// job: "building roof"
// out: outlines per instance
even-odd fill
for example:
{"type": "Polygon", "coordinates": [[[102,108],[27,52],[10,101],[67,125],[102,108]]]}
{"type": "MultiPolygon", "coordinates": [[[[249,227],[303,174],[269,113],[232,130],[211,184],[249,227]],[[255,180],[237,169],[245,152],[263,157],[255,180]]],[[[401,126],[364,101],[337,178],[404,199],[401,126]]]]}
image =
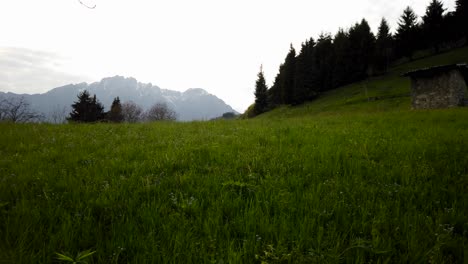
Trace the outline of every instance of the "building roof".
{"type": "Polygon", "coordinates": [[[437,66],[410,71],[402,75],[405,77],[431,77],[435,75],[444,73],[448,72],[452,70],[460,70],[466,82],[468,83],[468,68],[467,64],[463,63],[465,64],[456,64],[437,66]]]}

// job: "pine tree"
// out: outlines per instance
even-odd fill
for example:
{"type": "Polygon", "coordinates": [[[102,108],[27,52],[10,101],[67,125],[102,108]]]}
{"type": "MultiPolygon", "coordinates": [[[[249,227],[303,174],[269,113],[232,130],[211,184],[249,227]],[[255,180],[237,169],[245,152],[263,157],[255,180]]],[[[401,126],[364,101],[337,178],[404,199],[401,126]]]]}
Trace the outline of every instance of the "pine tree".
{"type": "Polygon", "coordinates": [[[425,15],[423,17],[423,26],[424,32],[429,44],[433,47],[436,53],[440,52],[439,51],[440,45],[443,40],[443,28],[444,18],[443,14],[445,10],[444,10],[442,2],[436,0],[432,0],[428,7],[427,7],[425,15]]]}
{"type": "Polygon", "coordinates": [[[358,23],[350,29],[349,36],[351,48],[352,60],[354,65],[353,69],[354,69],[351,80],[349,81],[358,81],[363,79],[367,77],[369,68],[375,45],[375,38],[373,34],[367,21],[364,19],[359,23],[358,23]]]}
{"type": "Polygon", "coordinates": [[[92,103],[92,99],[88,91],[86,90],[85,90],[78,95],[78,101],[74,102],[72,105],[72,110],[68,119],[69,121],[84,122],[85,122],[90,119],[89,114],[89,107],[92,103]]]}
{"type": "Polygon", "coordinates": [[[317,86],[320,92],[328,90],[333,87],[334,54],[332,40],[330,34],[321,34],[318,39],[315,50],[315,66],[317,74],[317,86]]]}
{"type": "Polygon", "coordinates": [[[270,108],[280,105],[285,104],[290,104],[293,102],[294,84],[295,79],[294,74],[295,74],[296,54],[295,50],[291,44],[289,52],[285,59],[284,63],[280,65],[279,71],[276,77],[273,85],[268,93],[269,101],[270,108]]]}
{"type": "Polygon", "coordinates": [[[123,121],[124,118],[122,110],[122,106],[119,97],[114,98],[114,99],[109,112],[107,113],[107,117],[109,121],[118,123],[123,121]]]}
{"type": "Polygon", "coordinates": [[[385,18],[382,18],[378,31],[376,42],[376,49],[374,61],[374,67],[377,72],[382,73],[386,73],[388,69],[390,62],[392,58],[393,50],[393,38],[390,32],[390,28],[385,18]]]}
{"type": "Polygon", "coordinates": [[[292,100],[292,104],[297,105],[309,100],[317,96],[316,77],[316,72],[314,66],[314,56],[315,42],[313,38],[303,43],[299,54],[296,59],[296,68],[294,76],[294,86],[292,100]]]}
{"type": "Polygon", "coordinates": [[[258,115],[267,111],[268,105],[268,88],[266,84],[265,78],[264,77],[263,68],[261,65],[260,71],[258,74],[258,78],[256,82],[255,95],[255,100],[254,111],[255,115],[258,115]]]}
{"type": "Polygon", "coordinates": [[[402,15],[398,24],[399,25],[396,36],[397,42],[397,48],[399,55],[408,57],[408,58],[412,59],[413,53],[417,47],[416,43],[417,41],[417,20],[418,18],[411,7],[408,6],[404,11],[402,15]]]}
{"type": "Polygon", "coordinates": [[[351,77],[351,73],[354,66],[352,60],[351,53],[352,55],[349,37],[349,33],[343,29],[339,29],[334,38],[333,43],[334,54],[335,56],[333,72],[333,78],[332,87],[338,87],[349,82],[351,77]]]}
{"type": "Polygon", "coordinates": [[[467,40],[468,38],[468,0],[457,0],[456,3],[456,9],[455,14],[457,19],[458,27],[464,32],[462,32],[467,40]]]}
{"type": "Polygon", "coordinates": [[[72,104],[72,110],[68,119],[66,120],[77,122],[95,122],[104,119],[104,108],[101,103],[97,100],[95,94],[92,98],[87,90],[86,90],[78,94],[78,100],[72,104]]]}
{"type": "Polygon", "coordinates": [[[467,11],[468,6],[466,5],[468,5],[468,1],[466,0],[456,0],[456,12],[463,12],[464,10],[465,14],[468,10],[467,11]]]}
{"type": "Polygon", "coordinates": [[[292,104],[293,102],[294,82],[295,78],[294,76],[295,72],[296,56],[296,52],[294,48],[291,43],[289,54],[288,52],[288,54],[285,60],[285,61],[283,69],[283,77],[282,81],[280,85],[282,102],[284,104],[292,104]]]}
{"type": "Polygon", "coordinates": [[[104,111],[104,107],[97,99],[95,94],[94,94],[90,108],[90,114],[91,118],[90,122],[94,122],[99,121],[105,119],[106,115],[106,114],[104,111]]]}
{"type": "Polygon", "coordinates": [[[268,91],[268,108],[273,108],[280,105],[284,103],[282,100],[282,97],[281,84],[284,77],[284,66],[282,63],[279,68],[278,74],[276,75],[275,80],[272,86],[268,91]]]}

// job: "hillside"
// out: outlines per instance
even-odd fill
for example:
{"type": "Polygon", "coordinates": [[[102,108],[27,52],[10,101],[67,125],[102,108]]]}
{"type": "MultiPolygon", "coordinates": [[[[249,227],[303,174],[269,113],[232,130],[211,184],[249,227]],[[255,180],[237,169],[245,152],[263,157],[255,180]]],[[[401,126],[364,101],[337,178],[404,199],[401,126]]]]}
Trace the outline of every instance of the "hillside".
{"type": "Polygon", "coordinates": [[[324,93],[317,99],[311,102],[295,107],[281,107],[260,116],[258,118],[276,118],[339,114],[360,113],[370,113],[392,111],[405,111],[410,110],[411,106],[410,89],[410,82],[409,78],[400,77],[402,74],[411,70],[433,66],[460,63],[468,63],[468,47],[458,49],[434,56],[419,59],[392,67],[387,75],[371,78],[365,81],[349,85],[324,93]]]}

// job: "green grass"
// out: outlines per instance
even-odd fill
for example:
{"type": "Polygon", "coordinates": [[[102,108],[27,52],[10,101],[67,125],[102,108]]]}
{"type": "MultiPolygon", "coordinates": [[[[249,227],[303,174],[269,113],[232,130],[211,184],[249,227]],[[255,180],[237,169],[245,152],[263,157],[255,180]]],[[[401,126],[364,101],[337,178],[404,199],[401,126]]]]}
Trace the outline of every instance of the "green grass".
{"type": "Polygon", "coordinates": [[[0,124],[2,139],[0,143],[0,252],[2,259],[12,263],[51,263],[58,252],[68,252],[71,256],[88,249],[97,251],[90,259],[90,263],[244,263],[265,261],[283,263],[302,262],[357,263],[371,261],[378,263],[413,262],[462,263],[468,243],[468,154],[468,109],[360,115],[277,120],[254,120],[230,122],[172,123],[129,125],[22,125],[0,124]]]}
{"type": "MultiPolygon", "coordinates": [[[[84,258],[90,263],[465,263],[468,257],[468,108],[424,111],[411,111],[408,97],[393,97],[369,102],[362,95],[359,83],[348,87],[332,91],[312,103],[295,108],[282,108],[252,120],[181,123],[68,125],[29,124],[21,125],[0,123],[0,263],[59,263],[63,260],[84,258]]],[[[408,82],[397,75],[411,66],[407,65],[384,78],[370,80],[368,94],[381,97],[408,92],[401,84],[408,82]]],[[[452,54],[466,54],[465,48],[452,54]]]]}

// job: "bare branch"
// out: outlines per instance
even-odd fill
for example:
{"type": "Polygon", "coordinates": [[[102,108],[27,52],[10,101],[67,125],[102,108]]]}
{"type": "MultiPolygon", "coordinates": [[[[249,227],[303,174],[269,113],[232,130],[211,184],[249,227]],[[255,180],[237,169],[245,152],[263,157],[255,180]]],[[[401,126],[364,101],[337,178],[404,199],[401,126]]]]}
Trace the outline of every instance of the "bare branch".
{"type": "Polygon", "coordinates": [[[157,103],[151,107],[144,115],[146,120],[150,122],[155,121],[162,121],[164,120],[173,121],[177,119],[177,115],[175,111],[170,108],[166,103],[157,103]]]}
{"type": "Polygon", "coordinates": [[[125,122],[134,123],[139,122],[142,118],[143,109],[135,103],[132,101],[127,101],[129,102],[124,102],[122,105],[122,113],[125,122]]]}
{"type": "Polygon", "coordinates": [[[23,96],[19,98],[4,98],[0,100],[0,121],[9,121],[17,123],[35,122],[42,121],[44,117],[40,114],[36,112],[31,109],[29,104],[23,96]]]}
{"type": "Polygon", "coordinates": [[[90,9],[95,9],[96,7],[96,3],[94,6],[90,6],[84,3],[80,0],[78,0],[80,4],[90,9]]]}

